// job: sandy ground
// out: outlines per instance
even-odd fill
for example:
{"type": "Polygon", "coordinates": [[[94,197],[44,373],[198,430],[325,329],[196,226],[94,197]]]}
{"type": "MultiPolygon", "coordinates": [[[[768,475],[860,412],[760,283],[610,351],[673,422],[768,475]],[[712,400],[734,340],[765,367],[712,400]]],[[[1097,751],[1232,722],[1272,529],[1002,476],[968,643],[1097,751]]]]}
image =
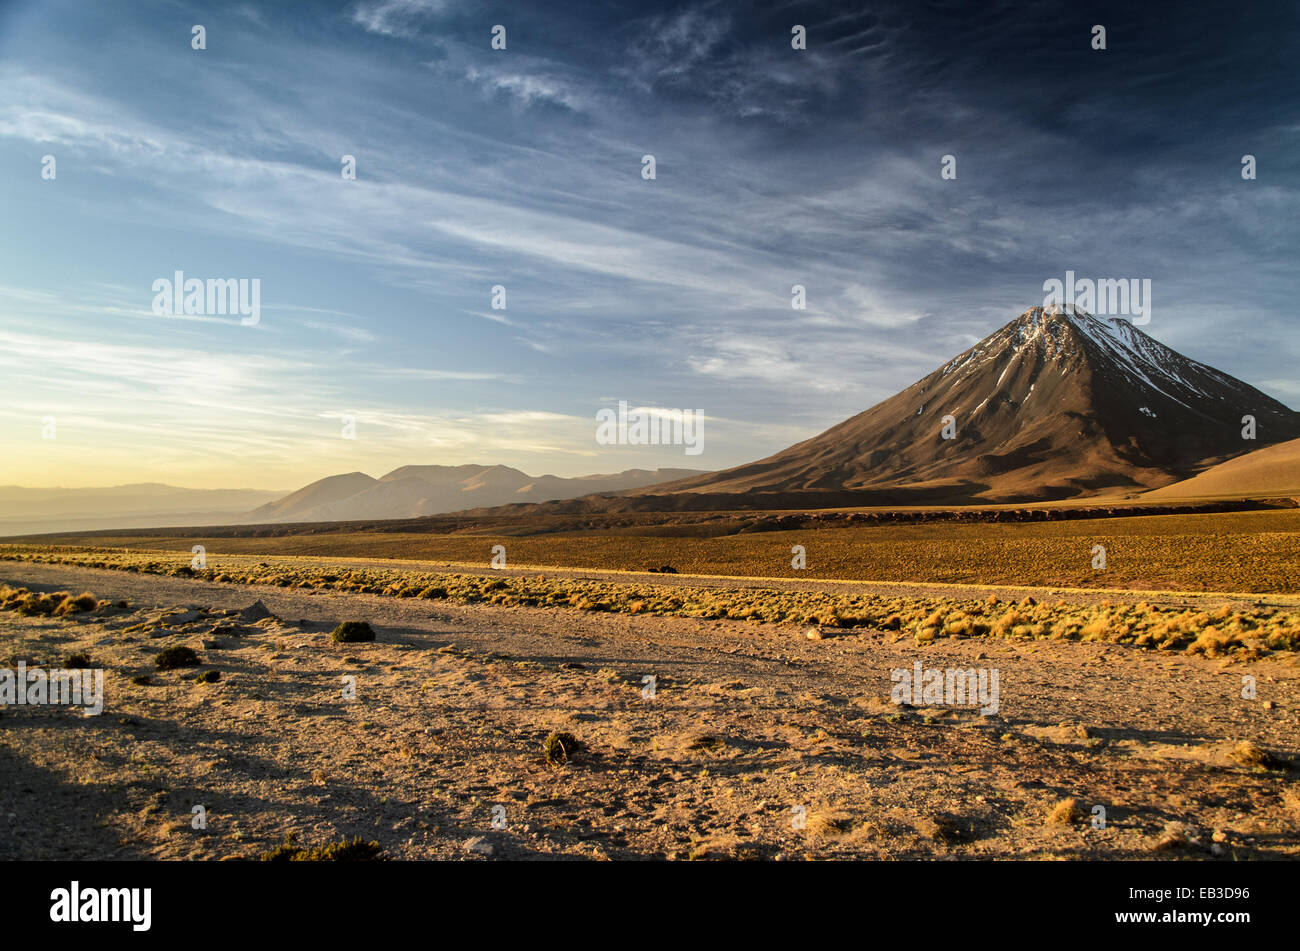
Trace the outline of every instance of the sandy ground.
{"type": "Polygon", "coordinates": [[[391,858],[950,858],[1059,857],[1295,858],[1300,855],[1300,770],[1242,765],[1232,755],[1238,741],[1251,740],[1285,760],[1300,754],[1300,661],[1292,654],[1236,663],[1099,643],[946,638],[923,648],[873,631],[809,640],[797,629],[739,622],[447,603],[333,592],[232,585],[48,565],[2,563],[0,581],[45,590],[86,590],[129,606],[100,614],[53,618],[0,614],[0,666],[23,660],[52,666],[79,649],[105,670],[105,712],[93,718],[65,708],[9,707],[0,712],[0,858],[254,858],[292,835],[306,846],[358,835],[378,842],[391,858]],[[890,702],[891,672],[919,661],[927,668],[998,669],[1000,713],[985,717],[970,707],[901,707],[890,702]],[[542,744],[552,731],[572,732],[588,749],[565,766],[547,765],[542,744]],[[157,673],[151,657],[171,644],[189,644],[202,655],[202,667],[157,673]],[[370,621],[379,636],[374,643],[335,644],[327,634],[339,621],[370,621]],[[233,614],[260,598],[278,618],[240,626],[233,614]],[[1256,678],[1257,699],[1240,696],[1245,675],[1256,678]],[[191,828],[195,804],[206,809],[206,829],[191,828]],[[164,618],[192,607],[201,613],[186,623],[164,618]],[[218,683],[196,684],[195,673],[220,670],[218,683]],[[346,676],[355,677],[356,700],[341,696],[346,676]],[[656,678],[654,699],[642,696],[647,674],[656,678]],[[1094,828],[1094,806],[1105,807],[1105,828],[1094,828]]]}

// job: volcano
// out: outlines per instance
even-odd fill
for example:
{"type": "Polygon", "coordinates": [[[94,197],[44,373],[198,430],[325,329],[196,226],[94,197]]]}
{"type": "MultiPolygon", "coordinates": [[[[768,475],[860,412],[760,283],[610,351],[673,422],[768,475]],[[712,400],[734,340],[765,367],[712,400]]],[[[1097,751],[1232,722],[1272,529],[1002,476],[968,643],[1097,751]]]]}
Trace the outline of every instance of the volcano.
{"type": "Polygon", "coordinates": [[[1169,484],[1231,457],[1300,435],[1300,415],[1250,385],[1166,347],[1126,320],[1102,318],[1073,308],[1034,307],[898,394],[812,438],[762,460],[726,470],[624,493],[625,497],[678,496],[671,508],[697,508],[681,494],[710,495],[709,507],[727,504],[720,496],[760,496],[769,507],[803,505],[822,496],[827,504],[946,504],[968,502],[1024,502],[1137,492],[1169,484]],[[1254,439],[1242,435],[1250,424],[1244,417],[1253,418],[1254,439]]]}

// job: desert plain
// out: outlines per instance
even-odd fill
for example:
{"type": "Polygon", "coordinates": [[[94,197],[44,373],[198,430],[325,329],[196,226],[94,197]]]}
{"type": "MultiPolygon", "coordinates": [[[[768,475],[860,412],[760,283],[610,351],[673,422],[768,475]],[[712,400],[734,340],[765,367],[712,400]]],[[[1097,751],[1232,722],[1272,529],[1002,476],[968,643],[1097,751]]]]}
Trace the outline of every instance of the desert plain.
{"type": "Polygon", "coordinates": [[[442,534],[162,532],[0,544],[0,622],[7,665],[89,665],[104,670],[104,712],[11,705],[0,711],[0,753],[9,782],[0,787],[0,855],[49,858],[727,859],[1287,859],[1300,855],[1300,595],[1296,595],[1296,509],[996,525],[872,524],[806,515],[791,529],[724,532],[620,526],[507,537],[498,525],[465,525],[442,534]],[[896,674],[923,669],[997,672],[996,713],[947,697],[917,696],[899,703],[896,674]],[[331,633],[348,620],[369,625],[374,641],[336,642],[331,633]],[[157,656],[176,646],[194,651],[188,665],[160,669],[157,656]],[[1092,569],[1089,552],[1098,539],[1111,546],[1107,572],[1092,569]],[[796,536],[808,550],[808,570],[790,570],[796,536]],[[496,544],[510,552],[505,567],[491,566],[496,544]],[[736,572],[761,561],[771,572],[736,572]]]}

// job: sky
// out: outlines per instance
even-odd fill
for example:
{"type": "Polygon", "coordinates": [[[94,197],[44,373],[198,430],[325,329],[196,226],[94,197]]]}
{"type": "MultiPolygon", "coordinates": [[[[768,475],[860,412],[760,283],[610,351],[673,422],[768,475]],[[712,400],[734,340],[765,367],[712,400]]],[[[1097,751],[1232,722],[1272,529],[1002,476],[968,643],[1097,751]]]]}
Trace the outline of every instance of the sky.
{"type": "Polygon", "coordinates": [[[486,3],[456,0],[199,4],[0,1],[0,484],[76,487],[154,481],[198,488],[292,489],[325,475],[360,470],[376,476],[402,465],[484,463],[564,476],[664,466],[718,469],[763,457],[871,407],[1044,300],[1043,282],[1065,276],[1151,280],[1150,335],[1300,408],[1297,254],[1300,244],[1300,101],[1294,64],[1300,49],[1300,5],[1276,3],[761,3],[486,3]],[[704,448],[598,444],[596,413],[618,404],[700,411],[704,448]],[[155,282],[181,270],[187,278],[259,281],[258,322],[222,314],[155,314],[155,282]],[[792,285],[806,288],[806,309],[792,308],[792,285]],[[1243,179],[1242,156],[1255,156],[1256,178],[1243,179]],[[792,48],[794,26],[806,27],[806,49],[792,48]],[[1094,25],[1105,26],[1106,49],[1094,49],[1094,25]]]}

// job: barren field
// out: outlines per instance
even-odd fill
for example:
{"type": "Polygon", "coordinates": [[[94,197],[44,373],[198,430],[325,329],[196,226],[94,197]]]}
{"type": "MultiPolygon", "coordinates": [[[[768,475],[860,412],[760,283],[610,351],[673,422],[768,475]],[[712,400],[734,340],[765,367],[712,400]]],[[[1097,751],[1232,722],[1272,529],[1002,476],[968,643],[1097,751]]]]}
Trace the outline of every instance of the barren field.
{"type": "Polygon", "coordinates": [[[0,563],[0,648],[9,661],[56,666],[78,652],[105,672],[105,709],[97,718],[64,708],[13,706],[0,713],[0,854],[13,858],[258,858],[291,841],[307,849],[358,837],[391,858],[1083,858],[1158,857],[1220,860],[1299,857],[1300,668],[1293,606],[1253,607],[1247,600],[1169,595],[1138,608],[1097,592],[1065,593],[1050,606],[1018,589],[955,598],[916,588],[889,592],[647,577],[618,581],[389,567],[328,567],[307,559],[211,558],[214,580],[186,575],[189,556],[61,552],[59,558],[115,564],[117,570],[23,560],[11,548],[0,563]],[[983,669],[999,673],[998,711],[986,716],[970,705],[891,702],[892,673],[921,663],[928,669],[983,669]],[[812,640],[800,615],[855,603],[872,612],[926,613],[891,631],[872,618],[820,617],[812,640]],[[336,644],[329,632],[349,619],[371,624],[375,641],[336,644]],[[159,670],[156,655],[178,645],[194,649],[197,665],[159,670]],[[781,621],[731,617],[734,603],[785,612],[781,621]],[[260,598],[272,616],[239,615],[260,598]],[[191,827],[196,804],[206,809],[206,829],[191,827]]]}

